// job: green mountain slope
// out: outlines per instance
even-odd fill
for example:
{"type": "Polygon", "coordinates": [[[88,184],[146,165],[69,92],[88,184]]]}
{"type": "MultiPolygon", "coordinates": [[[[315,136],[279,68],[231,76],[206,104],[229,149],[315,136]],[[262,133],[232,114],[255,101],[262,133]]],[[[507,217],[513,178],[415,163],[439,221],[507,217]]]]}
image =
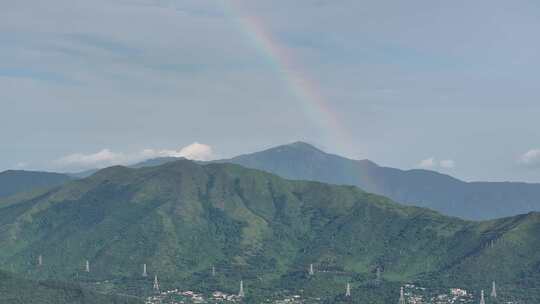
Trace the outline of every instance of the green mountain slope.
{"type": "Polygon", "coordinates": [[[368,160],[354,160],[331,154],[326,153],[306,143],[298,142],[292,144],[280,146],[263,151],[239,156],[233,158],[219,161],[239,164],[246,167],[258,169],[277,174],[286,178],[302,180],[311,180],[335,184],[355,185],[366,191],[382,195],[402,203],[429,208],[448,215],[477,220],[497,218],[525,213],[533,211],[540,211],[540,184],[534,184],[507,182],[464,182],[450,176],[427,170],[402,170],[380,166],[368,160]]]}
{"type": "Polygon", "coordinates": [[[5,272],[0,271],[0,303],[5,304],[128,304],[143,303],[143,301],[126,297],[112,296],[104,295],[89,291],[82,288],[77,285],[57,282],[36,282],[20,278],[5,272]]]}
{"type": "MultiPolygon", "coordinates": [[[[417,281],[436,286],[460,286],[475,290],[488,287],[493,279],[508,290],[530,291],[531,298],[540,299],[538,274],[540,262],[540,217],[536,213],[487,222],[471,222],[444,216],[426,209],[398,205],[383,197],[367,193],[351,186],[335,186],[317,182],[291,181],[260,171],[229,164],[197,164],[185,159],[160,166],[137,169],[114,167],[102,170],[88,178],[71,182],[57,189],[0,208],[0,265],[13,267],[14,271],[31,277],[79,281],[95,287],[137,294],[150,288],[153,276],[158,275],[164,287],[179,286],[206,291],[219,289],[234,292],[241,278],[253,294],[262,295],[284,289],[299,290],[328,299],[337,299],[347,281],[353,283],[353,289],[374,294],[369,303],[383,303],[402,282],[417,281]],[[372,289],[377,267],[382,270],[381,289],[372,289]],[[314,264],[318,272],[314,277],[306,275],[309,264],[314,264]],[[141,277],[143,263],[148,265],[149,277],[141,277]],[[90,264],[90,274],[83,271],[86,259],[90,264]],[[39,254],[43,256],[43,266],[36,266],[39,254]],[[217,270],[217,276],[210,275],[213,265],[217,270]]],[[[360,304],[368,300],[354,299],[360,304]]],[[[509,296],[524,296],[507,292],[509,296]]]]}
{"type": "MultiPolygon", "coordinates": [[[[476,220],[490,219],[516,215],[534,211],[540,211],[540,184],[534,184],[514,182],[465,182],[450,176],[427,170],[402,170],[380,166],[368,160],[354,160],[326,153],[306,143],[298,142],[250,154],[243,155],[228,159],[216,161],[238,164],[247,167],[267,171],[289,179],[310,180],[334,184],[354,185],[369,192],[385,196],[405,204],[429,208],[447,215],[476,220]]],[[[27,178],[23,181],[16,183],[19,187],[13,191],[12,179],[2,181],[2,174],[15,173],[10,170],[0,174],[0,197],[35,188],[34,181],[27,178]],[[3,187],[10,190],[2,195],[3,187]]],[[[62,180],[45,179],[45,184],[57,185],[70,178],[76,179],[88,177],[99,170],[95,169],[70,175],[58,174],[62,180]]],[[[178,160],[174,157],[165,157],[148,160],[129,167],[137,168],[156,166],[178,160]]],[[[43,174],[38,172],[25,172],[23,176],[43,174]]]]}
{"type": "Polygon", "coordinates": [[[71,179],[68,175],[57,173],[32,171],[12,170],[9,170],[0,172],[0,198],[7,197],[20,192],[36,190],[36,189],[45,188],[61,185],[71,179]]]}

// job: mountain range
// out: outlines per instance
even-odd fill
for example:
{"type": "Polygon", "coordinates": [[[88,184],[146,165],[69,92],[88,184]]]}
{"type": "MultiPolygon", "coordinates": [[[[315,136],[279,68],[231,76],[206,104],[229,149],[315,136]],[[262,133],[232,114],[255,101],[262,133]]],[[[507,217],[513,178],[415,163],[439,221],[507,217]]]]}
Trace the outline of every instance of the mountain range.
{"type": "Polygon", "coordinates": [[[419,169],[403,170],[380,166],[369,160],[354,160],[331,154],[326,153],[306,143],[297,142],[292,144],[276,147],[260,152],[243,155],[220,161],[238,164],[250,168],[254,168],[277,174],[285,178],[301,180],[311,180],[335,184],[355,185],[366,191],[388,197],[398,202],[432,209],[447,215],[476,220],[497,218],[525,213],[533,211],[540,211],[540,184],[508,182],[465,182],[447,175],[432,171],[419,169]]]}
{"type": "MultiPolygon", "coordinates": [[[[250,168],[263,170],[289,179],[318,181],[326,183],[357,186],[368,192],[382,195],[404,204],[429,208],[447,215],[474,220],[491,219],[521,214],[533,211],[540,211],[540,184],[512,182],[467,182],[433,171],[417,169],[403,170],[381,166],[369,160],[355,160],[324,152],[307,143],[298,142],[214,162],[238,164],[250,168]]],[[[11,195],[18,191],[27,190],[45,186],[54,186],[74,178],[87,177],[98,170],[92,170],[71,175],[50,173],[19,171],[7,171],[0,174],[0,197],[11,195]]],[[[145,161],[131,166],[135,168],[154,166],[177,160],[173,157],[164,157],[145,161]]]]}
{"type": "Polygon", "coordinates": [[[71,181],[59,187],[16,201],[0,201],[0,266],[33,279],[76,281],[98,291],[136,294],[151,288],[153,275],[158,276],[164,287],[178,287],[200,291],[223,290],[236,293],[239,280],[244,279],[250,304],[278,290],[292,290],[323,298],[332,303],[339,303],[346,282],[350,282],[354,293],[365,296],[352,299],[355,303],[387,303],[395,300],[397,287],[406,282],[417,282],[423,286],[460,287],[476,292],[490,287],[492,281],[498,282],[502,299],[516,299],[537,302],[540,298],[540,213],[532,213],[490,221],[475,222],[445,216],[428,209],[399,205],[384,197],[365,192],[354,186],[332,185],[319,182],[287,180],[270,173],[226,163],[199,164],[185,159],[156,166],[139,168],[113,167],[101,170],[87,178],[71,181]],[[314,277],[306,273],[310,263],[317,269],[314,277]],[[142,277],[142,264],[148,264],[149,277],[142,277]],[[91,270],[84,272],[84,264],[88,259],[91,270]],[[37,256],[42,256],[43,266],[37,266],[37,256]],[[377,268],[381,273],[380,281],[376,279],[377,268]],[[218,271],[214,277],[210,269],[214,267],[218,271]]]}

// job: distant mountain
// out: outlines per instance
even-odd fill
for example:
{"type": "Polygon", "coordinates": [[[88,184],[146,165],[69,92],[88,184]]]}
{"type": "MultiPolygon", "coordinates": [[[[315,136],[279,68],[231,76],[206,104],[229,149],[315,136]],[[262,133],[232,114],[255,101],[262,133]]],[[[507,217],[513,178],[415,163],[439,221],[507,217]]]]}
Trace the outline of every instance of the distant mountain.
{"type": "Polygon", "coordinates": [[[90,169],[83,171],[71,173],[64,173],[74,179],[79,179],[88,177],[100,170],[101,169],[96,168],[94,169],[90,169]]]}
{"type": "Polygon", "coordinates": [[[72,181],[48,192],[0,207],[0,266],[37,279],[77,280],[96,287],[125,292],[150,288],[154,274],[159,276],[163,288],[177,287],[208,292],[218,290],[236,293],[240,278],[244,280],[248,295],[245,303],[258,303],[268,294],[288,290],[322,298],[328,303],[340,303],[345,283],[350,282],[355,293],[363,296],[354,298],[353,303],[387,303],[395,300],[396,289],[405,282],[420,282],[425,285],[464,287],[472,291],[489,288],[492,280],[498,281],[503,299],[527,299],[536,304],[540,299],[540,214],[534,213],[485,222],[471,222],[441,215],[428,209],[398,205],[386,198],[364,192],[354,186],[339,186],[314,182],[286,180],[275,175],[231,164],[199,164],[184,159],[159,166],[138,169],[113,167],[102,170],[88,178],[72,181]],[[148,264],[149,277],[142,278],[142,264],[148,264]],[[306,269],[313,263],[317,274],[309,276],[306,269]],[[91,273],[84,272],[85,260],[90,261],[91,273]],[[36,263],[38,255],[43,255],[43,265],[39,268],[36,263]],[[381,270],[381,281],[376,280],[377,267],[381,270]],[[212,266],[217,268],[216,277],[211,274],[212,266]]]}
{"type": "MultiPolygon", "coordinates": [[[[157,157],[159,158],[154,158],[146,160],[130,165],[128,165],[128,167],[135,168],[139,168],[157,166],[166,163],[179,160],[184,158],[178,157],[157,157]]],[[[101,169],[89,169],[89,170],[73,173],[71,173],[67,174],[73,178],[77,178],[77,179],[89,177],[101,169]]]]}
{"type": "Polygon", "coordinates": [[[9,170],[0,172],[0,198],[7,197],[20,192],[30,191],[42,188],[46,188],[60,185],[72,179],[71,177],[65,174],[45,172],[14,170],[9,170]]]}
{"type": "Polygon", "coordinates": [[[402,170],[380,166],[368,160],[354,160],[331,154],[326,153],[308,144],[301,142],[276,147],[260,152],[238,156],[233,158],[219,161],[239,164],[245,167],[263,170],[291,179],[320,181],[325,183],[355,185],[366,191],[386,196],[396,201],[407,204],[430,208],[448,215],[456,216],[468,219],[491,219],[525,213],[532,211],[540,211],[540,184],[517,183],[511,182],[465,182],[444,174],[426,170],[402,170]]]}
{"type": "Polygon", "coordinates": [[[0,271],[0,303],[5,304],[132,304],[143,303],[143,300],[135,300],[131,298],[99,294],[86,290],[75,284],[48,281],[42,282],[37,282],[24,279],[6,272],[0,271]]]}
{"type": "MultiPolygon", "coordinates": [[[[509,182],[465,182],[447,175],[427,170],[403,170],[380,166],[369,160],[354,160],[326,153],[306,143],[297,142],[254,153],[242,155],[229,159],[214,161],[232,163],[273,173],[289,179],[318,181],[327,183],[357,186],[368,192],[382,195],[405,204],[430,208],[447,215],[476,220],[499,218],[540,210],[540,184],[509,182]]],[[[56,185],[73,178],[86,178],[99,170],[95,169],[70,175],[53,173],[18,171],[6,171],[0,174],[0,197],[36,188],[34,179],[20,177],[43,176],[42,183],[56,185]]],[[[130,166],[134,168],[152,167],[183,159],[172,157],[163,157],[144,161],[130,166]]]]}
{"type": "Polygon", "coordinates": [[[158,157],[160,158],[155,158],[146,160],[129,166],[129,167],[134,168],[142,168],[147,167],[158,166],[167,163],[184,159],[185,158],[177,157],[158,157]]]}

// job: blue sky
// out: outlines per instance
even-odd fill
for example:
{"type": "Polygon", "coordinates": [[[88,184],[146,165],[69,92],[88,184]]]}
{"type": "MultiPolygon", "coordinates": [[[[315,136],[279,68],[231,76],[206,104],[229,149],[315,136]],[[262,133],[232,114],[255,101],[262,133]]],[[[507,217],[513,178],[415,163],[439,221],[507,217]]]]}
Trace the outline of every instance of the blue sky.
{"type": "Polygon", "coordinates": [[[443,172],[468,180],[515,180],[540,182],[540,134],[537,123],[540,112],[536,73],[540,67],[540,43],[536,37],[540,22],[540,4],[535,1],[357,1],[298,0],[288,1],[235,0],[243,12],[228,11],[217,1],[204,0],[166,1],[151,0],[41,1],[20,0],[0,2],[0,139],[0,169],[16,168],[73,171],[91,167],[130,162],[156,155],[186,155],[203,158],[227,157],[297,140],[309,141],[328,151],[354,158],[368,158],[382,165],[406,169],[424,167],[443,172]],[[279,46],[290,54],[296,68],[311,79],[348,136],[346,144],[332,128],[325,128],[324,116],[311,116],[267,58],[245,34],[252,29],[239,27],[237,20],[242,14],[257,18],[279,46]],[[194,141],[205,145],[190,146],[194,141]]]}

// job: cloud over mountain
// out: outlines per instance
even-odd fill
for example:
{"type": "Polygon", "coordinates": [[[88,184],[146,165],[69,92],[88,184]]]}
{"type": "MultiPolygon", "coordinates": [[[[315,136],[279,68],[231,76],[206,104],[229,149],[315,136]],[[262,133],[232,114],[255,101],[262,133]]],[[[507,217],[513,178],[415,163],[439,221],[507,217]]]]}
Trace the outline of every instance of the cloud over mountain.
{"type": "Polygon", "coordinates": [[[532,167],[540,167],[540,149],[531,149],[520,156],[519,161],[519,163],[525,166],[532,167]]]}
{"type": "Polygon", "coordinates": [[[214,155],[212,147],[208,145],[195,142],[187,146],[181,148],[177,150],[173,149],[144,149],[140,151],[131,153],[115,152],[106,148],[94,153],[75,153],[67,155],[53,161],[54,168],[70,171],[83,170],[97,168],[102,168],[115,165],[126,165],[152,158],[161,157],[182,157],[194,160],[209,160],[213,159],[214,155]]]}
{"type": "Polygon", "coordinates": [[[420,161],[418,165],[418,167],[425,169],[437,169],[435,168],[451,169],[455,167],[455,161],[450,159],[442,160],[438,161],[435,157],[431,157],[420,161]]]}

